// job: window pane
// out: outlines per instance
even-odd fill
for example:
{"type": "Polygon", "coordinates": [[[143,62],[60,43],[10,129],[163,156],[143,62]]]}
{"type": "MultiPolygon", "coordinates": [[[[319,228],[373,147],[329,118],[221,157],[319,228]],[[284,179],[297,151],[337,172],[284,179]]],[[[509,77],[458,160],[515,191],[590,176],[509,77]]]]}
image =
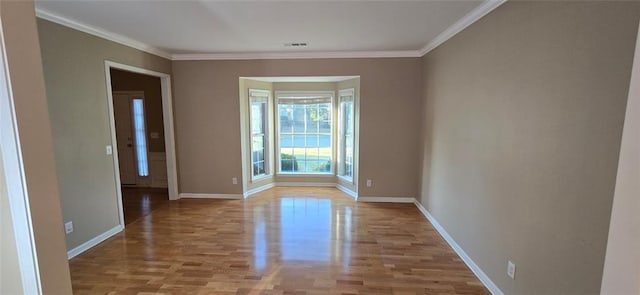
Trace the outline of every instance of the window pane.
{"type": "Polygon", "coordinates": [[[330,173],[332,169],[332,147],[331,126],[332,122],[331,113],[331,96],[309,98],[301,97],[284,99],[278,103],[278,114],[280,125],[278,138],[281,158],[280,171],[287,173],[330,173]]]}
{"type": "Polygon", "coordinates": [[[134,134],[135,145],[137,160],[138,175],[143,177],[149,175],[148,169],[147,150],[146,136],[144,114],[144,106],[143,99],[133,99],[133,112],[134,134]]]}
{"type": "Polygon", "coordinates": [[[250,102],[250,118],[251,140],[251,158],[252,176],[268,175],[267,166],[268,168],[268,153],[266,145],[268,141],[267,129],[268,109],[268,97],[256,91],[257,93],[251,93],[250,102]]]}
{"type": "Polygon", "coordinates": [[[264,121],[265,115],[266,103],[258,102],[251,102],[251,132],[255,134],[256,133],[264,133],[264,125],[265,127],[264,121]]]}
{"type": "Polygon", "coordinates": [[[353,176],[354,144],[354,120],[353,99],[353,95],[341,95],[339,99],[340,100],[339,107],[339,126],[340,130],[339,135],[339,146],[338,151],[339,155],[338,162],[339,164],[338,175],[342,176],[351,180],[353,176]]]}

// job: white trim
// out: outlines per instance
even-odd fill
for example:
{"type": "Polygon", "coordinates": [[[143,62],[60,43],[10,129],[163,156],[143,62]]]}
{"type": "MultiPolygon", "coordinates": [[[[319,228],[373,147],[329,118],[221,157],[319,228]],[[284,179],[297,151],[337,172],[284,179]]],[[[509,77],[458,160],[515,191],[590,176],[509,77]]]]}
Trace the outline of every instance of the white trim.
{"type": "Polygon", "coordinates": [[[358,197],[357,193],[350,189],[340,184],[336,183],[335,186],[337,189],[343,192],[356,200],[358,200],[358,197]]]}
{"type": "Polygon", "coordinates": [[[356,131],[355,120],[356,103],[355,92],[355,88],[351,87],[352,88],[340,89],[338,92],[336,103],[337,114],[336,114],[338,125],[337,123],[336,142],[336,160],[334,161],[336,164],[336,176],[346,182],[353,184],[355,184],[355,179],[354,179],[356,167],[355,158],[356,150],[355,135],[356,131]],[[346,134],[345,129],[348,129],[342,112],[342,103],[351,101],[352,107],[352,118],[353,116],[352,124],[353,136],[351,144],[352,144],[352,164],[351,176],[340,175],[345,171],[346,164],[342,162],[346,159],[346,144],[345,140],[346,134]],[[343,100],[342,97],[351,97],[351,100],[343,100]]]}
{"type": "Polygon", "coordinates": [[[441,33],[427,44],[420,50],[418,55],[421,57],[445,42],[475,22],[507,1],[508,0],[486,0],[482,3],[441,33]]]}
{"type": "Polygon", "coordinates": [[[334,127],[336,120],[334,112],[335,102],[335,91],[329,90],[312,91],[304,90],[279,90],[274,92],[274,119],[275,123],[274,132],[275,149],[276,153],[274,171],[277,176],[287,176],[291,175],[302,176],[318,176],[335,177],[335,160],[336,156],[335,149],[334,127]],[[330,105],[332,109],[331,113],[330,138],[331,160],[331,171],[314,173],[306,172],[302,173],[298,172],[281,172],[281,166],[282,162],[281,157],[282,154],[280,144],[281,129],[280,124],[279,101],[282,99],[281,96],[285,96],[285,100],[288,97],[297,95],[319,97],[329,96],[330,100],[330,105]]]}
{"type": "Polygon", "coordinates": [[[272,153],[269,147],[271,135],[269,131],[270,115],[271,111],[270,109],[271,91],[269,90],[249,88],[248,93],[248,116],[249,120],[248,124],[249,144],[249,157],[250,167],[249,171],[250,175],[250,181],[255,182],[272,176],[271,166],[272,158],[272,153]],[[263,164],[265,172],[264,174],[254,175],[254,151],[253,138],[254,134],[252,128],[253,118],[252,105],[254,98],[261,98],[266,96],[266,101],[260,103],[266,104],[266,108],[264,112],[262,120],[263,126],[262,134],[263,140],[263,164]]]}
{"type": "Polygon", "coordinates": [[[36,247],[27,187],[19,133],[14,104],[8,60],[6,53],[2,24],[0,24],[0,145],[1,161],[5,179],[0,180],[5,182],[14,235],[21,282],[24,294],[43,294],[36,247]]]}
{"type": "Polygon", "coordinates": [[[498,287],[466,253],[455,241],[448,233],[430,213],[423,207],[421,203],[416,200],[414,203],[419,210],[438,232],[453,249],[464,262],[472,271],[490,292],[495,295],[502,295],[504,294],[498,287]]]}
{"type": "Polygon", "coordinates": [[[304,173],[286,172],[284,173],[276,173],[277,178],[278,177],[295,178],[328,178],[332,178],[336,177],[335,174],[328,173],[304,173]]]}
{"type": "Polygon", "coordinates": [[[93,247],[104,241],[109,238],[121,232],[125,228],[120,224],[103,233],[80,245],[67,252],[68,259],[71,259],[93,247]]]}
{"type": "Polygon", "coordinates": [[[120,225],[125,226],[119,166],[117,147],[117,140],[115,128],[115,121],[113,103],[113,92],[111,82],[111,68],[118,69],[136,73],[159,77],[161,81],[162,100],[166,157],[168,192],[170,200],[178,200],[177,172],[173,120],[173,109],[170,74],[168,74],[128,65],[118,63],[106,60],[105,63],[105,75],[107,90],[107,98],[112,149],[113,153],[114,172],[117,200],[118,204],[120,225]]]}
{"type": "Polygon", "coordinates": [[[322,82],[331,82],[329,83],[341,82],[357,78],[360,78],[360,76],[257,76],[245,77],[243,76],[239,79],[245,79],[273,83],[281,83],[309,82],[313,83],[322,82]]]}
{"type": "Polygon", "coordinates": [[[241,194],[212,194],[190,193],[180,193],[179,196],[180,199],[186,198],[201,199],[243,199],[243,195],[241,194]]]}
{"type": "Polygon", "coordinates": [[[276,181],[275,186],[280,187],[335,187],[336,183],[325,183],[305,182],[277,182],[276,181]]]}
{"type": "Polygon", "coordinates": [[[364,197],[360,196],[362,197],[358,197],[358,201],[361,202],[371,202],[390,203],[413,203],[415,202],[415,198],[411,197],[364,197]]]}
{"type": "Polygon", "coordinates": [[[404,51],[338,51],[316,52],[274,52],[252,53],[207,53],[185,54],[172,54],[171,59],[176,61],[199,60],[249,60],[272,59],[319,59],[342,58],[399,58],[403,57],[408,58],[412,58],[421,57],[419,50],[406,50],[404,51]]]}
{"type": "Polygon", "coordinates": [[[151,45],[109,31],[82,23],[47,11],[40,8],[36,8],[35,13],[37,17],[46,20],[86,33],[95,36],[120,44],[145,52],[168,59],[172,58],[171,54],[163,50],[151,45]]]}
{"type": "Polygon", "coordinates": [[[273,182],[248,190],[242,194],[245,199],[255,194],[275,187],[276,186],[273,182]]]}
{"type": "Polygon", "coordinates": [[[272,182],[256,188],[246,191],[243,195],[245,199],[253,195],[262,191],[270,189],[276,187],[334,187],[343,192],[354,199],[358,199],[357,193],[348,188],[337,183],[324,183],[302,182],[272,182]]]}

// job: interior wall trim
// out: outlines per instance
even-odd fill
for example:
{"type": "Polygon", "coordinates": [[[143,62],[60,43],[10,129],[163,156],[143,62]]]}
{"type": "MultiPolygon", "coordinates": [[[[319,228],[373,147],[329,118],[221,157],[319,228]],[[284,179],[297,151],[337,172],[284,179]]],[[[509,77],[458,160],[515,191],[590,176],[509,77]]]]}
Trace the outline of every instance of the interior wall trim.
{"type": "Polygon", "coordinates": [[[438,232],[453,249],[456,253],[471,270],[491,293],[495,295],[505,295],[489,277],[469,256],[462,248],[435,218],[433,215],[431,215],[421,203],[416,200],[415,199],[414,204],[422,214],[433,226],[438,232]]]}
{"type": "Polygon", "coordinates": [[[427,44],[418,52],[421,57],[425,55],[453,37],[469,26],[477,21],[507,1],[508,0],[485,0],[483,3],[471,11],[448,28],[427,44]]]}
{"type": "Polygon", "coordinates": [[[363,197],[365,196],[361,196],[357,198],[359,202],[370,202],[391,203],[413,203],[415,202],[415,198],[411,197],[383,197],[369,196],[363,197]]]}
{"type": "Polygon", "coordinates": [[[80,31],[152,54],[168,59],[177,61],[192,60],[235,60],[278,59],[318,59],[341,58],[418,58],[423,56],[451,38],[487,14],[506,2],[506,0],[486,0],[445,30],[423,47],[416,50],[347,51],[301,52],[291,52],[219,53],[206,52],[187,54],[173,54],[165,50],[104,29],[82,23],[42,9],[36,8],[36,16],[43,19],[80,31]]]}
{"type": "Polygon", "coordinates": [[[89,240],[76,247],[72,249],[67,252],[68,259],[71,259],[93,247],[104,241],[109,238],[121,232],[125,227],[119,223],[118,225],[89,240]]]}
{"type": "Polygon", "coordinates": [[[356,200],[358,199],[358,195],[357,192],[354,191],[345,186],[342,185],[338,183],[336,183],[335,186],[337,189],[343,192],[356,200]]]}
{"type": "Polygon", "coordinates": [[[98,37],[145,52],[169,59],[173,58],[171,54],[154,46],[145,43],[99,28],[82,23],[38,8],[35,8],[36,17],[49,21],[98,37]]]}
{"type": "Polygon", "coordinates": [[[272,182],[249,190],[243,193],[244,198],[247,198],[253,195],[262,191],[270,189],[274,187],[275,187],[275,183],[272,182]]]}
{"type": "Polygon", "coordinates": [[[211,199],[243,199],[243,195],[241,194],[213,194],[191,193],[180,193],[179,196],[180,199],[187,198],[211,199]]]}

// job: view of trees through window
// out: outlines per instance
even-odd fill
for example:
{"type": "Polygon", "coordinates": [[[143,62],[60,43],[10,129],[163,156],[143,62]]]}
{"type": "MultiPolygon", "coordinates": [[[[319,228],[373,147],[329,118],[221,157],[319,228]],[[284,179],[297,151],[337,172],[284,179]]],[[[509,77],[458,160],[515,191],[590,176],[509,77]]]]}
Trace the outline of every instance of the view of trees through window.
{"type": "Polygon", "coordinates": [[[322,97],[311,97],[279,98],[278,103],[279,132],[278,137],[278,143],[280,155],[280,172],[285,173],[329,173],[333,172],[332,165],[332,106],[331,95],[322,97]]]}

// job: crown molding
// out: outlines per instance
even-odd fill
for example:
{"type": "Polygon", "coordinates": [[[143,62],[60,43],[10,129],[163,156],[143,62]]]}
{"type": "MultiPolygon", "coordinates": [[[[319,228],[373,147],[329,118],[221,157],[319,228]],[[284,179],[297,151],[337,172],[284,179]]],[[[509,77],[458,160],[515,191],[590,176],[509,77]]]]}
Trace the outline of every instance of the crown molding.
{"type": "Polygon", "coordinates": [[[475,22],[507,1],[508,0],[485,0],[484,3],[475,8],[451,26],[441,33],[419,51],[420,56],[424,56],[429,52],[445,42],[475,22]]]}
{"type": "Polygon", "coordinates": [[[419,50],[405,50],[403,51],[339,51],[317,52],[278,52],[256,53],[206,53],[184,54],[172,54],[172,60],[184,61],[185,60],[245,60],[268,59],[314,59],[347,58],[390,58],[411,57],[409,58],[421,57],[419,50]]]}
{"type": "Polygon", "coordinates": [[[481,18],[507,1],[508,0],[485,0],[484,2],[437,36],[420,50],[362,51],[337,51],[315,52],[268,52],[246,53],[204,53],[172,54],[161,49],[112,32],[75,21],[41,9],[36,8],[36,16],[40,18],[108,40],[171,60],[181,61],[196,60],[247,60],[270,59],[325,59],[348,58],[414,58],[421,57],[445,42],[481,18]]]}
{"type": "Polygon", "coordinates": [[[35,11],[37,17],[46,20],[92,35],[130,47],[155,55],[168,59],[171,59],[171,54],[158,48],[135,40],[118,34],[72,20],[50,12],[37,8],[35,11]]]}

